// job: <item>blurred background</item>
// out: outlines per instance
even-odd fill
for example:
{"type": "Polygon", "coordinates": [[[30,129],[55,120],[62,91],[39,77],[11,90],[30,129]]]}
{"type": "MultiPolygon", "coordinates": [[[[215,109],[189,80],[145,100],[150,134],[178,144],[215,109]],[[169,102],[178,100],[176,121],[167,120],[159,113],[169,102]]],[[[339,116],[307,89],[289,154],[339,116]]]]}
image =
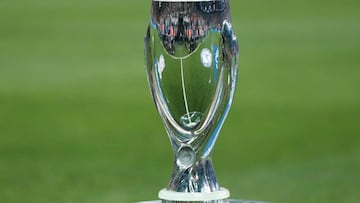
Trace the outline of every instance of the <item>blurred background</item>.
{"type": "MultiPolygon", "coordinates": [[[[143,39],[149,19],[150,0],[86,0],[71,1],[39,0],[0,0],[0,202],[55,203],[114,203],[156,199],[158,190],[166,186],[172,169],[172,151],[162,123],[151,99],[145,73],[143,54],[143,39]]],[[[233,25],[241,45],[240,78],[234,104],[222,130],[213,155],[216,172],[221,185],[230,189],[233,198],[264,200],[280,203],[359,202],[360,162],[360,21],[360,2],[353,0],[336,1],[312,0],[296,1],[266,0],[232,0],[233,25]]]]}

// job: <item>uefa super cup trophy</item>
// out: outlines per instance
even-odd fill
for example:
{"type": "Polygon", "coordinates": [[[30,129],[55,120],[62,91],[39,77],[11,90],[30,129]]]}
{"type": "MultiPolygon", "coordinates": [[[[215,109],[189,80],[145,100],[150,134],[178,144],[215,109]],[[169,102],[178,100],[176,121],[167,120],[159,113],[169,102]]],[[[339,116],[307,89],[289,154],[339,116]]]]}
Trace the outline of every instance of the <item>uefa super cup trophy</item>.
{"type": "Polygon", "coordinates": [[[221,128],[229,111],[235,91],[238,69],[237,57],[238,53],[238,43],[232,29],[231,24],[229,0],[151,0],[151,19],[145,39],[145,54],[148,80],[153,98],[159,113],[163,121],[174,152],[174,166],[171,178],[166,188],[158,193],[163,202],[223,202],[231,195],[228,190],[220,186],[215,175],[210,155],[213,149],[221,128]]]}

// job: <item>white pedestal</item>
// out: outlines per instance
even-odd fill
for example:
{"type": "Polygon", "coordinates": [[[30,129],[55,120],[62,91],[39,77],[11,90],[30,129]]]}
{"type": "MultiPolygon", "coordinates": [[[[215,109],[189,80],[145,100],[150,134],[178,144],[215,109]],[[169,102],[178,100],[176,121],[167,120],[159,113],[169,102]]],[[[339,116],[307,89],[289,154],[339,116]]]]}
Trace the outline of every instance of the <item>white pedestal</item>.
{"type": "MultiPolygon", "coordinates": [[[[226,200],[222,200],[208,201],[204,202],[205,203],[270,203],[268,202],[259,201],[247,200],[241,200],[230,199],[226,200]]],[[[136,202],[139,203],[168,203],[171,201],[166,201],[162,202],[162,200],[153,200],[155,201],[150,201],[136,202]]],[[[183,203],[189,203],[193,202],[194,203],[201,203],[198,201],[188,201],[183,203]]],[[[182,203],[180,202],[175,202],[175,201],[172,203],[182,203]]]]}
{"type": "Polygon", "coordinates": [[[228,199],[230,196],[230,191],[225,188],[220,188],[220,190],[218,191],[212,192],[192,193],[177,192],[166,190],[168,189],[162,189],[159,193],[159,198],[163,200],[181,202],[207,202],[217,200],[221,200],[228,199]]]}

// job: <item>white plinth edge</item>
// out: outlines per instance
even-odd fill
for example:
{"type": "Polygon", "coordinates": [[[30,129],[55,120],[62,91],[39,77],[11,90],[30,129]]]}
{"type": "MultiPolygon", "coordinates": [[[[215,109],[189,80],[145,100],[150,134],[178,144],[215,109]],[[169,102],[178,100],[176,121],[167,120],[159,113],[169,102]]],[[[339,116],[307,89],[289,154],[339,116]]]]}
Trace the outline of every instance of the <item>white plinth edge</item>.
{"type": "Polygon", "coordinates": [[[221,200],[226,199],[230,197],[230,191],[225,188],[220,188],[220,190],[219,191],[209,192],[194,193],[176,192],[165,189],[160,190],[159,194],[159,198],[163,200],[174,201],[204,201],[221,200]]]}

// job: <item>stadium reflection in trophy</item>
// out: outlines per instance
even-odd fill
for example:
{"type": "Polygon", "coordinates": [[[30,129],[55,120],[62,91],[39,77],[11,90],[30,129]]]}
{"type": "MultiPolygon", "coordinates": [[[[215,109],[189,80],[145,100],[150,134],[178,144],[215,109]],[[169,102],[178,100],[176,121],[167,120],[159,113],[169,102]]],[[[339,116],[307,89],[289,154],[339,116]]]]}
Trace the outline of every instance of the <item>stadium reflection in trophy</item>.
{"type": "Polygon", "coordinates": [[[210,155],[213,149],[221,128],[229,111],[233,98],[237,80],[238,66],[237,60],[238,52],[238,44],[230,23],[230,8],[228,0],[195,1],[173,0],[158,1],[152,0],[151,19],[145,39],[145,54],[148,80],[153,98],[158,111],[162,119],[171,142],[174,153],[174,166],[171,178],[166,188],[159,192],[159,197],[164,202],[227,202],[230,194],[228,190],[220,186],[215,175],[210,155]]]}

